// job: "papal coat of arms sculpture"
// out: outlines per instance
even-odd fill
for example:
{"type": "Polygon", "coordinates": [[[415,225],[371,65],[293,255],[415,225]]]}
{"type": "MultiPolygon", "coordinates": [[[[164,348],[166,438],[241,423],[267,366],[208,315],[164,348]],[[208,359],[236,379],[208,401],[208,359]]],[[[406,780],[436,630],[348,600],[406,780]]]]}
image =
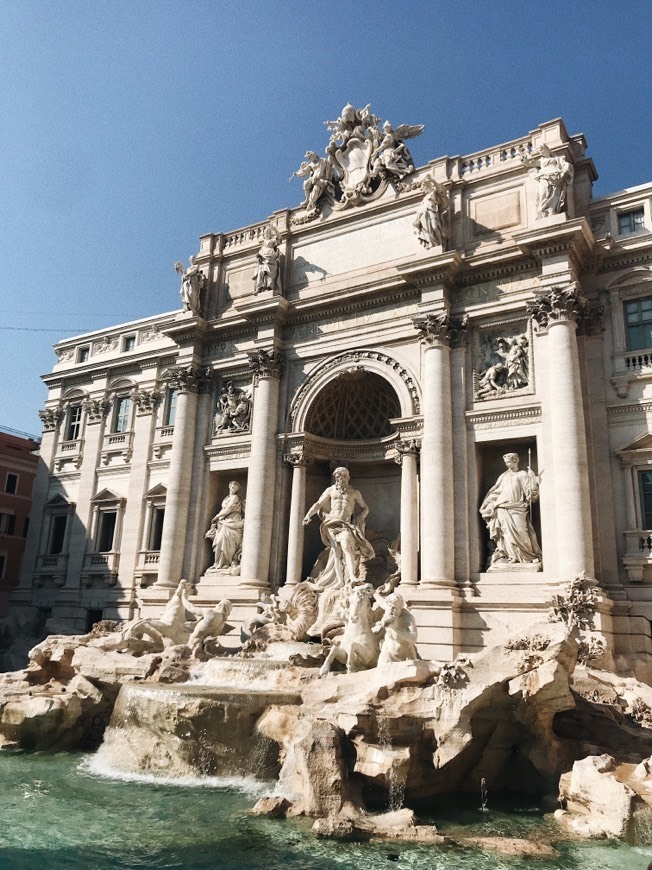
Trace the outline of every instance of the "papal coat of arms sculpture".
{"type": "Polygon", "coordinates": [[[333,198],[334,209],[340,209],[370,201],[382,195],[388,184],[400,185],[404,177],[414,172],[414,163],[404,140],[419,136],[423,131],[425,126],[404,124],[394,128],[389,120],[380,125],[381,118],[372,113],[370,103],[361,110],[348,103],[337,120],[324,122],[331,134],[324,158],[311,151],[306,153],[305,160],[293,176],[304,178],[305,208],[307,220],[319,215],[324,197],[333,198]]]}

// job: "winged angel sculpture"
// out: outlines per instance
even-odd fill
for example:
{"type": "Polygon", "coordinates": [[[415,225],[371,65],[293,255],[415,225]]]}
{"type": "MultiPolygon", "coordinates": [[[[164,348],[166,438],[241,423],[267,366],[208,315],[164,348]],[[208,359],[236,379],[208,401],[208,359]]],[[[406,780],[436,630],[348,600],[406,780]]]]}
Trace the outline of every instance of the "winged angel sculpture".
{"type": "Polygon", "coordinates": [[[404,140],[416,137],[423,132],[425,126],[403,124],[396,128],[387,120],[380,126],[380,118],[372,113],[370,104],[359,110],[347,103],[337,120],[324,122],[330,133],[325,157],[321,158],[311,151],[294,175],[305,179],[304,184],[305,199],[303,204],[309,216],[318,215],[321,209],[320,203],[328,193],[334,198],[336,209],[363,203],[381,195],[388,183],[397,184],[407,175],[414,171],[414,163],[404,140]]]}

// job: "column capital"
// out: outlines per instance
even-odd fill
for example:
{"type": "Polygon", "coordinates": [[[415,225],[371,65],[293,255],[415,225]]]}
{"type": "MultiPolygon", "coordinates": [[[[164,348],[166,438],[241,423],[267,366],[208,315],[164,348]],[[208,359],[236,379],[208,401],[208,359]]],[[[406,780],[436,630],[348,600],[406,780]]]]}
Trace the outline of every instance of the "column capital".
{"type": "Polygon", "coordinates": [[[154,413],[161,395],[156,390],[134,390],[132,394],[132,399],[136,407],[138,416],[154,413]]]}
{"type": "Polygon", "coordinates": [[[205,383],[209,376],[208,370],[204,368],[200,368],[191,365],[187,366],[171,366],[162,377],[168,387],[181,393],[187,393],[189,392],[198,393],[205,383]]]}
{"type": "Polygon", "coordinates": [[[59,421],[62,417],[64,412],[62,408],[46,408],[39,411],[38,414],[43,424],[44,431],[55,431],[59,421]]]}
{"type": "Polygon", "coordinates": [[[283,459],[287,464],[294,468],[299,467],[306,467],[313,464],[314,459],[303,451],[297,451],[284,454],[283,459]]]}
{"type": "Polygon", "coordinates": [[[569,322],[577,324],[586,318],[588,303],[586,298],[582,295],[576,281],[565,287],[553,287],[548,294],[539,296],[532,302],[526,303],[526,309],[539,328],[545,330],[556,323],[569,322]]]}
{"type": "Polygon", "coordinates": [[[248,354],[250,367],[252,374],[254,384],[258,383],[259,379],[264,378],[273,378],[280,379],[283,373],[285,362],[283,353],[275,349],[268,350],[264,349],[259,350],[248,354]]]}
{"type": "Polygon", "coordinates": [[[86,412],[88,424],[101,423],[110,408],[110,401],[105,399],[88,399],[83,402],[83,407],[86,412]]]}
{"type": "Polygon", "coordinates": [[[436,313],[428,313],[413,319],[413,325],[418,332],[420,341],[430,347],[443,345],[449,347],[463,342],[469,317],[465,315],[462,319],[453,318],[447,311],[436,313]]]}
{"type": "Polygon", "coordinates": [[[395,464],[402,465],[404,455],[412,455],[416,456],[419,452],[421,448],[421,441],[417,439],[411,439],[398,441],[393,445],[398,454],[394,458],[395,464]]]}

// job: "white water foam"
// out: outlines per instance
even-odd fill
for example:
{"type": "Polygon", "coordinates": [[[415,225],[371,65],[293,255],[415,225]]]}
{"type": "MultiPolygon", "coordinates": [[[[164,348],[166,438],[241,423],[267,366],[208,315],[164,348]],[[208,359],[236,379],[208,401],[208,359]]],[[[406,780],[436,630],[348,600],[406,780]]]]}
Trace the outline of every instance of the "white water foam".
{"type": "Polygon", "coordinates": [[[130,782],[136,782],[185,788],[206,788],[229,791],[238,791],[253,797],[259,797],[272,791],[274,783],[265,782],[252,777],[234,776],[187,776],[175,777],[148,773],[128,772],[117,769],[102,759],[98,754],[84,757],[78,766],[78,771],[83,774],[119,781],[130,782]]]}

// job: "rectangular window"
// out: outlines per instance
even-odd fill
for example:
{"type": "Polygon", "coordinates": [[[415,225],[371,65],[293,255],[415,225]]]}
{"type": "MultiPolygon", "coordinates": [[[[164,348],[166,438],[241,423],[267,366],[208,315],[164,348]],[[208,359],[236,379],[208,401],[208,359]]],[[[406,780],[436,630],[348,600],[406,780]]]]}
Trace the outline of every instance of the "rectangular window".
{"type": "Polygon", "coordinates": [[[14,534],[15,526],[15,515],[8,513],[0,513],[0,534],[10,536],[14,534]]]}
{"type": "Polygon", "coordinates": [[[131,405],[131,398],[122,396],[116,399],[113,433],[122,433],[129,430],[131,405]]]}
{"type": "Polygon", "coordinates": [[[64,514],[53,515],[51,522],[50,537],[50,542],[48,550],[49,554],[54,555],[62,554],[64,547],[67,520],[67,516],[64,514]]]}
{"type": "Polygon", "coordinates": [[[642,524],[644,529],[652,529],[652,471],[641,471],[639,474],[639,488],[641,500],[642,524]]]}
{"type": "Polygon", "coordinates": [[[627,348],[631,350],[639,350],[652,347],[652,296],[626,302],[624,307],[627,348]]]}
{"type": "Polygon", "coordinates": [[[8,473],[6,478],[5,487],[5,493],[11,494],[15,494],[17,492],[18,480],[18,475],[13,473],[8,473]]]}
{"type": "Polygon", "coordinates": [[[78,348],[78,354],[77,358],[79,363],[83,363],[88,361],[90,352],[89,346],[83,346],[78,348]]]}
{"type": "Polygon", "coordinates": [[[81,405],[72,405],[68,410],[68,415],[65,436],[65,441],[74,441],[80,438],[81,431],[82,409],[81,405]]]}
{"type": "Polygon", "coordinates": [[[165,507],[153,507],[152,514],[149,545],[148,549],[152,551],[160,551],[161,547],[163,524],[165,511],[165,507]]]}
{"type": "Polygon", "coordinates": [[[110,552],[113,550],[114,538],[117,516],[117,511],[101,511],[99,515],[97,543],[97,552],[110,552]]]}
{"type": "Polygon", "coordinates": [[[173,426],[175,421],[176,406],[177,398],[177,390],[172,390],[168,392],[164,418],[164,425],[169,426],[173,426]]]}
{"type": "Polygon", "coordinates": [[[123,342],[123,348],[124,352],[126,352],[134,350],[136,340],[135,335],[129,335],[124,337],[123,342]]]}
{"type": "Polygon", "coordinates": [[[24,520],[23,527],[23,532],[22,537],[27,538],[29,529],[30,518],[26,517],[24,520]]]}
{"type": "Polygon", "coordinates": [[[5,575],[6,555],[7,554],[1,553],[0,554],[0,579],[3,579],[5,575]]]}
{"type": "Polygon", "coordinates": [[[618,214],[618,231],[619,235],[631,234],[644,229],[644,209],[640,208],[632,211],[624,212],[618,214]]]}

